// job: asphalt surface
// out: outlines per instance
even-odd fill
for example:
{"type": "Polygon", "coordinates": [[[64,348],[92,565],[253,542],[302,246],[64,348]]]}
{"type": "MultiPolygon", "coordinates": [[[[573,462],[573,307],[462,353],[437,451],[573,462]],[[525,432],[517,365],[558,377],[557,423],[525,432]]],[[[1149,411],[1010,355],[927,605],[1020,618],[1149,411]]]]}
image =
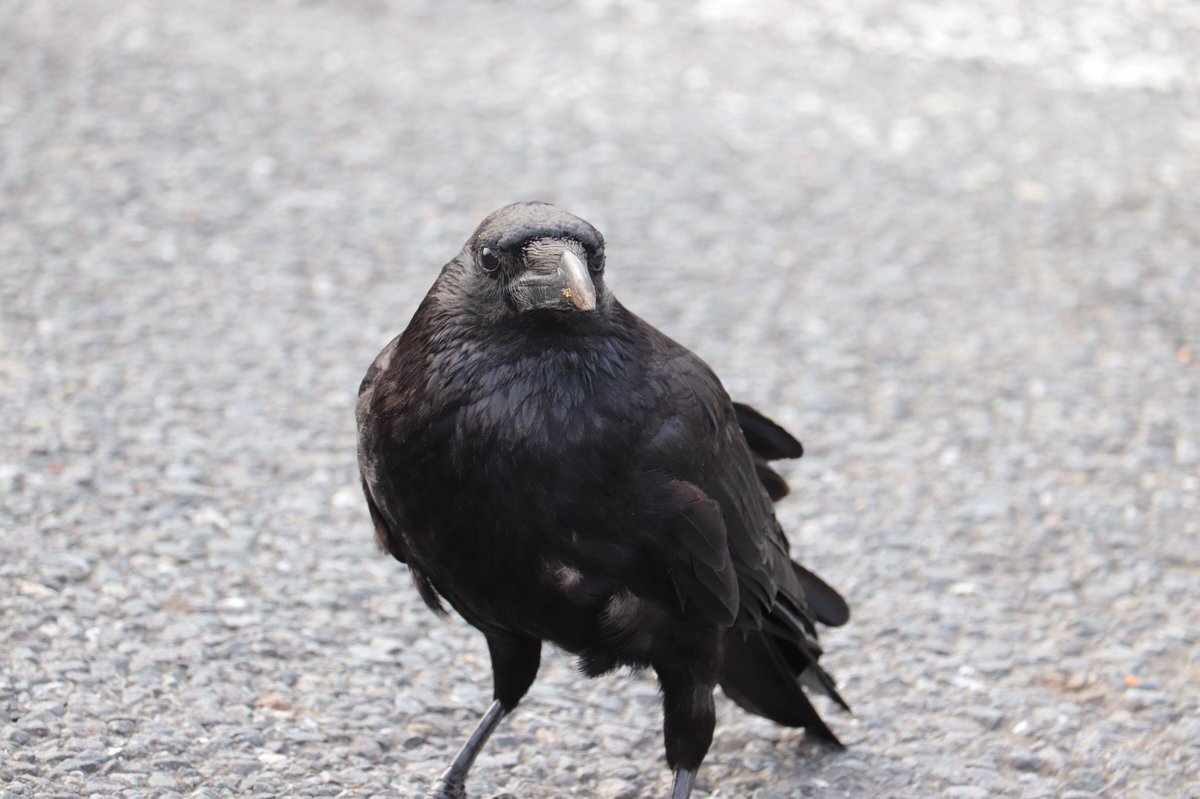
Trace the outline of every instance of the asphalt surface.
{"type": "MultiPolygon", "coordinates": [[[[549,199],[595,223],[609,238],[609,284],[626,304],[708,359],[733,392],[795,430],[809,453],[787,471],[796,489],[779,511],[798,554],[850,598],[851,625],[826,634],[827,662],[856,715],[828,714],[849,751],[830,755],[722,700],[716,739],[698,783],[697,797],[1185,797],[1200,791],[1200,548],[1200,14],[1193,3],[979,1],[955,4],[855,0],[665,3],[149,2],[5,2],[0,11],[0,797],[415,796],[448,761],[490,696],[486,653],[479,635],[425,611],[401,566],[377,554],[356,484],[352,408],[360,375],[484,214],[515,199],[549,199]]],[[[547,653],[540,680],[476,766],[471,796],[631,798],[666,794],[655,684],[644,674],[585,681],[562,653],[547,653]]]]}

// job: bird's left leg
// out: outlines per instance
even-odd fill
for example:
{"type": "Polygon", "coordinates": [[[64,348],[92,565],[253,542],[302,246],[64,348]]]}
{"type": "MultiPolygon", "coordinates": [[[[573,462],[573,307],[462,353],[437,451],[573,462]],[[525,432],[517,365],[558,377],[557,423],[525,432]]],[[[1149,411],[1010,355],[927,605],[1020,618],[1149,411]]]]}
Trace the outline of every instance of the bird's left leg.
{"type": "Polygon", "coordinates": [[[454,760],[428,793],[425,799],[466,799],[465,780],[472,765],[491,735],[504,717],[514,709],[526,692],[536,676],[540,661],[541,641],[537,639],[489,634],[487,638],[492,661],[494,688],[494,700],[454,760]]]}
{"type": "Polygon", "coordinates": [[[664,721],[664,740],[668,764],[674,773],[670,799],[686,799],[690,796],[697,771],[711,744],[715,723],[715,713],[713,693],[717,677],[704,668],[667,666],[655,665],[663,695],[664,721]]]}

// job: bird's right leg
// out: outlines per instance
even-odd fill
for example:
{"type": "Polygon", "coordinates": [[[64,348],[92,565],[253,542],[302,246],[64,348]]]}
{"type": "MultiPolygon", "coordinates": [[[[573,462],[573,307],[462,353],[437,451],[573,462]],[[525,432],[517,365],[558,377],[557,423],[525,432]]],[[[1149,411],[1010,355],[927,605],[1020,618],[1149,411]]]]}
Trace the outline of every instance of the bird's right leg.
{"type": "Polygon", "coordinates": [[[507,635],[488,635],[487,639],[493,667],[494,700],[455,759],[427,794],[425,799],[466,799],[465,783],[468,772],[489,738],[504,717],[513,710],[527,691],[536,676],[540,661],[541,640],[507,635]]]}
{"type": "Polygon", "coordinates": [[[711,743],[715,725],[715,709],[713,695],[716,679],[703,669],[656,666],[663,697],[664,721],[664,739],[668,764],[674,773],[670,799],[689,799],[697,771],[711,743]]]}

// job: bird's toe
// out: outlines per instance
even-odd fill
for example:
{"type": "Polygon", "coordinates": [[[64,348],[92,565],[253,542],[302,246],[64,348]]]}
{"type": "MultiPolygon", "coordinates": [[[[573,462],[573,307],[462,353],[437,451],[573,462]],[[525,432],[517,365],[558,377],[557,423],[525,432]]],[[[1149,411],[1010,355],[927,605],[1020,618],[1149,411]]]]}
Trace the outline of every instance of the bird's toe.
{"type": "Polygon", "coordinates": [[[444,779],[439,781],[424,795],[423,799],[467,799],[464,783],[445,780],[444,779]]]}

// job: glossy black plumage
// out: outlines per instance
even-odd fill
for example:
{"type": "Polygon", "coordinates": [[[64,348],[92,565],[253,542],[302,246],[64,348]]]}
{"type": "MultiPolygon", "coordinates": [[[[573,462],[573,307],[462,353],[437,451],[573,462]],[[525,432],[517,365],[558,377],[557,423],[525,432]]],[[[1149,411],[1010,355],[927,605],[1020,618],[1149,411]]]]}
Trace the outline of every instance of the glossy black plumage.
{"type": "Polygon", "coordinates": [[[622,307],[603,285],[604,240],[591,225],[550,205],[526,202],[491,214],[440,275],[406,329],[376,358],[361,385],[357,410],[360,470],[379,545],[409,567],[424,600],[436,610],[447,603],[488,637],[500,710],[486,718],[477,747],[468,746],[431,795],[459,796],[469,763],[498,720],[516,705],[534,678],[542,640],[578,654],[582,670],[593,676],[623,665],[655,668],[664,692],[664,734],[669,764],[677,774],[673,796],[685,797],[713,735],[712,689],[718,682],[744,708],[837,744],[800,686],[817,689],[845,706],[820,665],[815,621],[836,626],[848,620],[848,606],[832,588],[793,561],[771,505],[788,487],[768,461],[801,456],[801,445],[783,429],[748,406],[732,403],[715,375],[699,358],[622,307]]]}

